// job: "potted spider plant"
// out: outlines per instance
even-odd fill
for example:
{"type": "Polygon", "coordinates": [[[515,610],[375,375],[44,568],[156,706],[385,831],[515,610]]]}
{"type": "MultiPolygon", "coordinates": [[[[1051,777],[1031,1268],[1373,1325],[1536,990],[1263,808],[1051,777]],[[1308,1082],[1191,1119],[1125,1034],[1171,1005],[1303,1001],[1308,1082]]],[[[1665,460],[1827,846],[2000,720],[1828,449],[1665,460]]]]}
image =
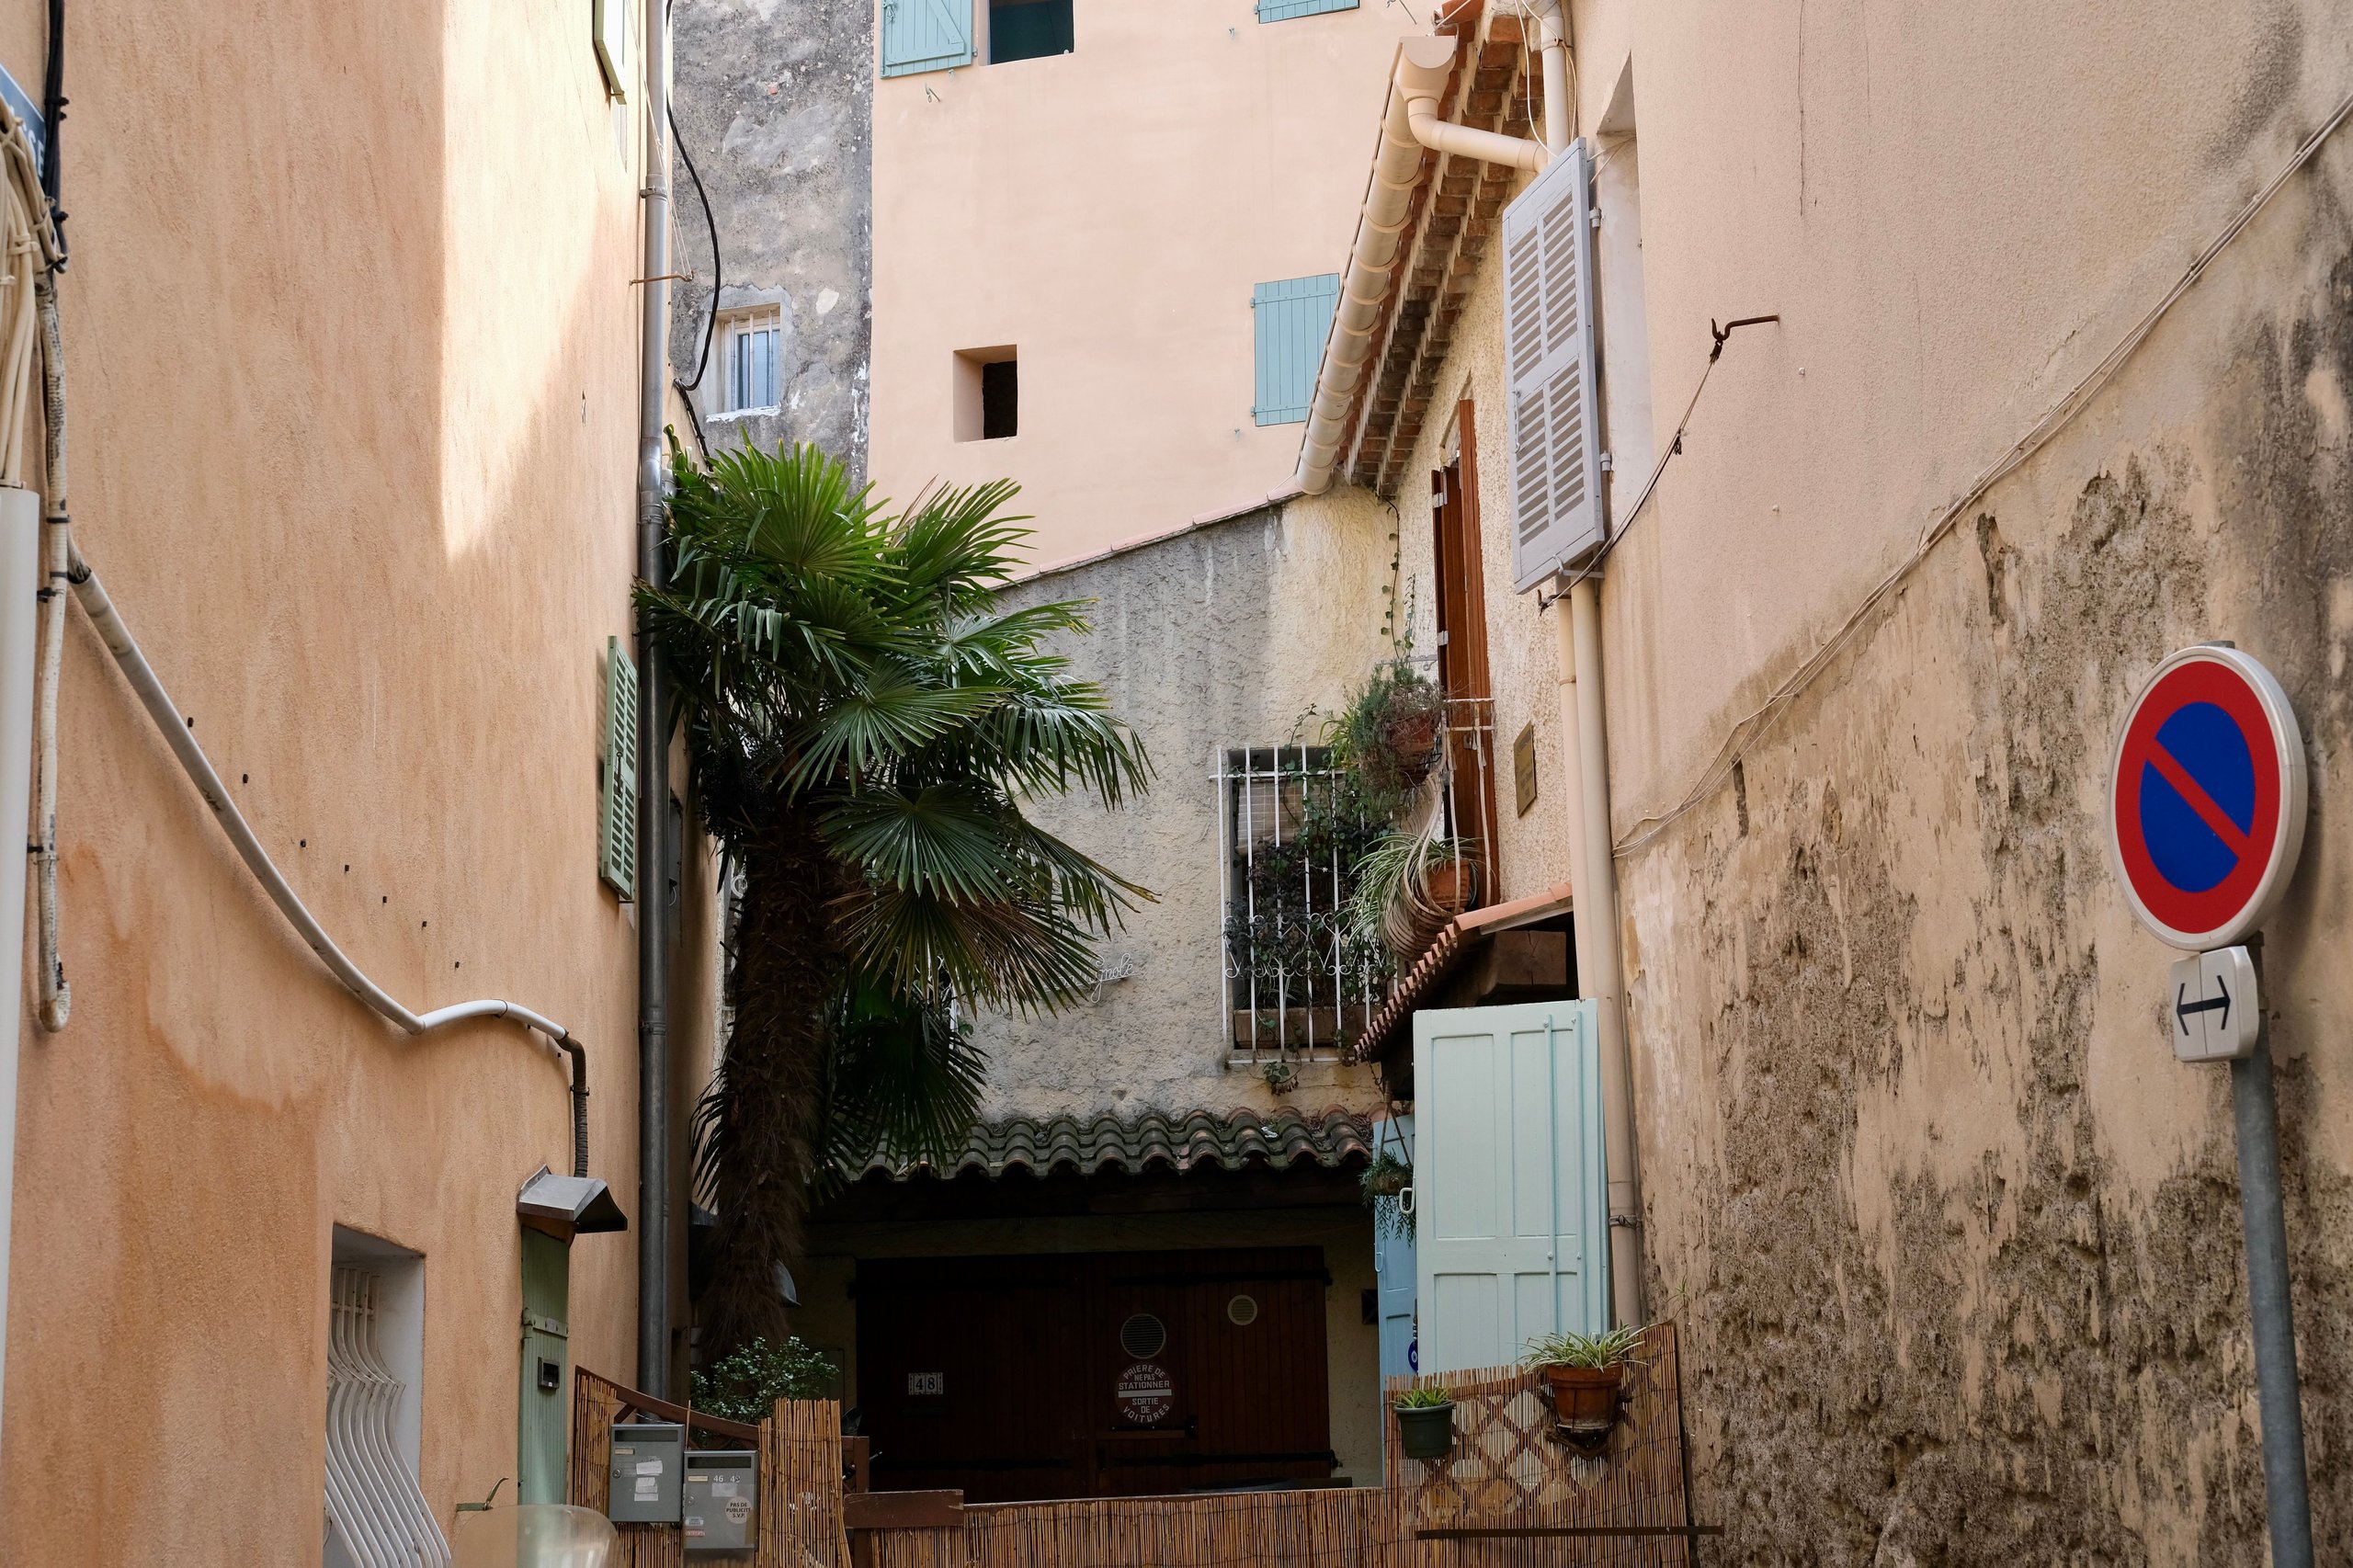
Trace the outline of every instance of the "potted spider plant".
{"type": "Polygon", "coordinates": [[[1618,1420],[1626,1369],[1642,1343],[1648,1325],[1621,1326],[1593,1336],[1566,1331],[1544,1335],[1529,1341],[1522,1364],[1543,1379],[1550,1391],[1557,1423],[1574,1436],[1589,1437],[1607,1434],[1618,1420]]]}
{"type": "Polygon", "coordinates": [[[1398,1396],[1392,1407],[1398,1425],[1401,1447],[1405,1457],[1426,1462],[1445,1459],[1453,1449],[1455,1439],[1453,1421],[1455,1408],[1449,1390],[1442,1387],[1422,1387],[1405,1391],[1398,1396]]]}

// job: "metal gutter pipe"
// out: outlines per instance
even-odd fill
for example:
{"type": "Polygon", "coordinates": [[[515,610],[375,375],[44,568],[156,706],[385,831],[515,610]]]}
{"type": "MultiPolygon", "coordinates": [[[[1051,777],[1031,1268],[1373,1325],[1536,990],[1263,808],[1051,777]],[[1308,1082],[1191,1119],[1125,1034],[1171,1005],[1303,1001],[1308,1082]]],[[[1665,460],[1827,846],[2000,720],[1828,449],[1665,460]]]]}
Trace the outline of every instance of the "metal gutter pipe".
{"type": "Polygon", "coordinates": [[[1623,1014],[1618,891],[1615,872],[1597,579],[1584,576],[1554,603],[1560,715],[1565,756],[1574,785],[1575,827],[1571,835],[1572,882],[1575,901],[1573,928],[1580,995],[1596,1001],[1605,1149],[1612,1307],[1620,1325],[1644,1322],[1641,1249],[1639,1245],[1640,1200],[1635,1157],[1630,1060],[1623,1014]]]}
{"type": "Polygon", "coordinates": [[[1400,40],[1384,109],[1381,139],[1312,398],[1293,483],[1302,494],[1323,494],[1335,477],[1349,410],[1371,351],[1371,336],[1391,288],[1413,190],[1418,182],[1426,149],[1538,171],[1568,139],[1564,21],[1557,0],[1532,0],[1544,46],[1547,140],[1546,144],[1454,124],[1438,117],[1438,104],[1457,54],[1458,40],[1449,36],[1412,37],[1400,40]]]}
{"type": "Polygon", "coordinates": [[[1397,93],[1405,99],[1408,128],[1420,145],[1439,152],[1510,165],[1529,172],[1540,172],[1549,161],[1551,152],[1538,142],[1459,125],[1438,118],[1438,105],[1458,52],[1456,38],[1432,35],[1401,40],[1393,80],[1397,93]]]}
{"type": "Polygon", "coordinates": [[[1392,283],[1413,188],[1418,181],[1424,149],[1410,127],[1407,104],[1392,74],[1383,113],[1380,140],[1318,374],[1294,478],[1301,493],[1319,495],[1331,486],[1352,400],[1371,352],[1370,338],[1392,283]]]}
{"type": "MultiPolygon", "coordinates": [[[[640,1198],[637,1387],[659,1398],[669,1395],[671,1232],[669,1061],[666,1013],[671,907],[668,884],[668,736],[666,681],[647,614],[640,610],[636,629],[641,684],[638,770],[641,790],[637,848],[640,1085],[640,1198]]],[[[644,141],[638,505],[639,575],[649,584],[664,579],[665,490],[662,446],[666,381],[668,236],[669,211],[667,13],[665,0],[645,0],[644,141]]]]}
{"type": "MultiPolygon", "coordinates": [[[[75,546],[69,546],[68,579],[89,619],[232,845],[290,925],[340,982],[371,1009],[414,1037],[473,1017],[504,1017],[540,1033],[572,1058],[574,1162],[585,1175],[585,1050],[563,1024],[505,999],[478,999],[417,1014],[390,995],[347,957],[307,908],[256,837],[100,583],[75,546]]],[[[6,811],[11,778],[6,719],[0,716],[0,811],[6,811]]],[[[6,885],[0,885],[0,939],[5,939],[6,912],[19,904],[6,904],[6,885]]],[[[11,677],[5,642],[0,642],[0,685],[11,677]]],[[[0,640],[14,634],[13,625],[0,613],[0,640]]],[[[0,584],[0,605],[10,602],[0,584]]]]}
{"type": "MultiPolygon", "coordinates": [[[[1573,923],[1580,992],[1597,1004],[1599,1072],[1604,1126],[1612,1314],[1622,1326],[1644,1322],[1640,1194],[1635,1148],[1630,1052],[1624,1017],[1619,903],[1611,805],[1597,574],[1580,574],[1554,606],[1562,741],[1575,782],[1577,824],[1571,844],[1575,914],[1573,923]]],[[[1553,153],[1565,151],[1574,133],[1567,85],[1566,18],[1559,0],[1525,0],[1539,20],[1544,76],[1546,143],[1553,153]]]]}

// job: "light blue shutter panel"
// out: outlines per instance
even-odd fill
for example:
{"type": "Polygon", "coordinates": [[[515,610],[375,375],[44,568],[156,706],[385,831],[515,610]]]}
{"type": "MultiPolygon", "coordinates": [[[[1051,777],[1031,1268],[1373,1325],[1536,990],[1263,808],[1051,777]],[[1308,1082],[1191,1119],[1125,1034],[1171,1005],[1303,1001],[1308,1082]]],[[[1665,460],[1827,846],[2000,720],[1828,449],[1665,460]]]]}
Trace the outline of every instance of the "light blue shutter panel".
{"type": "MultiPolygon", "coordinates": [[[[1417,1286],[1415,1243],[1411,1230],[1402,1236],[1377,1230],[1375,1246],[1380,1372],[1382,1381],[1415,1371],[1415,1309],[1417,1286]]],[[[1384,1142],[1411,1165],[1412,1159],[1414,1117],[1409,1114],[1392,1117],[1384,1131],[1384,1142]]]]}
{"type": "Polygon", "coordinates": [[[1324,344],[1336,303],[1340,275],[1336,273],[1260,283],[1253,295],[1256,376],[1253,416],[1259,426],[1306,421],[1324,344]]]}
{"type": "Polygon", "coordinates": [[[1594,1334],[1608,1325],[1608,1244],[1596,1003],[1585,1001],[1419,1012],[1415,1020],[1416,1245],[1421,1369],[1426,1373],[1504,1365],[1518,1360],[1529,1338],[1558,1330],[1594,1334]]]}
{"type": "Polygon", "coordinates": [[[1324,13],[1357,8],[1359,0],[1257,0],[1256,7],[1257,20],[1263,24],[1324,13]]]}
{"type": "Polygon", "coordinates": [[[970,63],[973,58],[972,7],[978,0],[883,0],[881,29],[881,74],[887,77],[948,69],[970,63]]]}

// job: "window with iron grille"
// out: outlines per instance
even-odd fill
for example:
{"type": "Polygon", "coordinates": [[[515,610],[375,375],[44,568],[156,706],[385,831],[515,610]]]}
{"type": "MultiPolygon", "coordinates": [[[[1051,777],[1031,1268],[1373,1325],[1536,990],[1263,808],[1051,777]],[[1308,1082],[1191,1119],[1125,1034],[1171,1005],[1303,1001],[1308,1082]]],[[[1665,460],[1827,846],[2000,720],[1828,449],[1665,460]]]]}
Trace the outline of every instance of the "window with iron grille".
{"type": "Polygon", "coordinates": [[[781,311],[767,309],[726,318],[722,324],[723,338],[722,412],[733,413],[770,410],[781,405],[781,311]]]}
{"type": "Polygon", "coordinates": [[[1388,990],[1392,960],[1377,935],[1360,931],[1348,915],[1363,855],[1387,833],[1387,824],[1367,817],[1325,746],[1290,745],[1222,750],[1217,756],[1215,778],[1221,804],[1220,859],[1222,881],[1222,995],[1226,1047],[1235,1060],[1254,1063],[1335,1060],[1354,1041],[1388,990]]]}

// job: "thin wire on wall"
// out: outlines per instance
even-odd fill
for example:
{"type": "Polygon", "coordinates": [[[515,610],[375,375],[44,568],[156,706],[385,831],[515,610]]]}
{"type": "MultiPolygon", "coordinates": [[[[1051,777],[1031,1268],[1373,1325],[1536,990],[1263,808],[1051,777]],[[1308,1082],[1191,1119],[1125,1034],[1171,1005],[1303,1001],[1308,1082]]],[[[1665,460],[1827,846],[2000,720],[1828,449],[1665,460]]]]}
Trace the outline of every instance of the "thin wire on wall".
{"type": "Polygon", "coordinates": [[[1885,574],[1839,626],[1757,708],[1733,725],[1701,777],[1673,808],[1640,818],[1613,849],[1616,857],[1626,858],[1654,841],[1663,832],[1714,792],[1771,725],[1836,658],[1866,619],[1915,571],[1963,515],[1994,486],[2013,473],[2081,414],[2131,358],[2156,325],[2190,290],[2216,258],[2353,114],[2353,94],[2348,94],[2277,173],[2197,256],[2161,299],[2118,341],[2106,357],[1923,528],[1911,551],[1885,574]]]}

